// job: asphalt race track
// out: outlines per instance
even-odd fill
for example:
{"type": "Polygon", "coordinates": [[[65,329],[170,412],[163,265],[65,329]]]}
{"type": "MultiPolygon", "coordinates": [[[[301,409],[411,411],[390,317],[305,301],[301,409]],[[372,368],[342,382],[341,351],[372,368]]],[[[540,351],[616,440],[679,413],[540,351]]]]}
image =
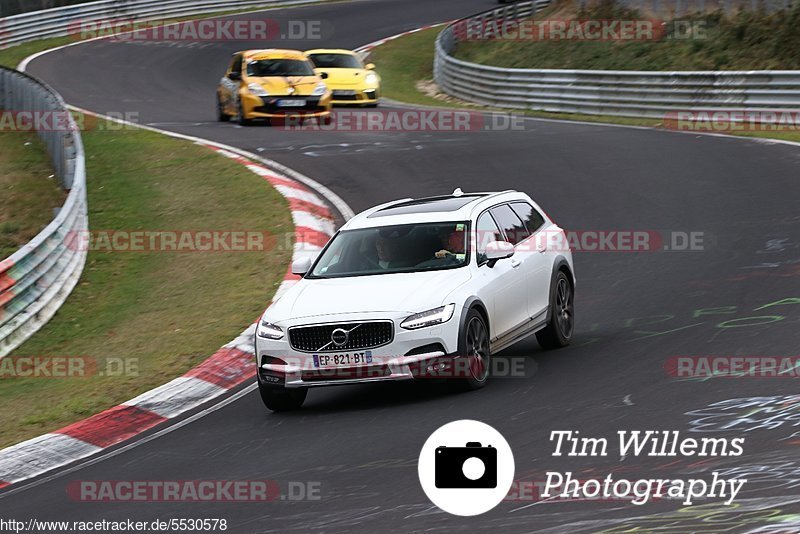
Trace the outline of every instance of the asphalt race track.
{"type": "Polygon", "coordinates": [[[448,20],[493,7],[492,0],[368,0],[248,15],[252,17],[323,20],[329,30],[323,42],[260,43],[220,42],[187,44],[96,41],[60,50],[33,61],[28,70],[53,85],[70,104],[100,112],[137,112],[142,123],[239,147],[272,158],[327,185],[358,211],[390,199],[466,190],[520,189],[532,195],[562,227],[571,230],[648,230],[670,237],[671,232],[703,232],[702,251],[577,252],[577,330],[571,348],[545,354],[532,338],[498,356],[498,362],[522,362],[526,376],[496,377],[487,388],[471,394],[445,393],[433,387],[405,384],[312,390],[303,410],[286,414],[269,414],[254,392],[164,436],[0,499],[0,507],[18,517],[59,520],[118,519],[227,518],[232,532],[451,531],[542,532],[646,531],[658,532],[751,532],[800,511],[800,398],[793,378],[721,378],[693,381],[669,376],[664,365],[673,356],[797,356],[800,323],[800,182],[800,148],[783,144],[642,129],[528,120],[524,131],[418,132],[303,132],[215,123],[214,90],[232,52],[251,47],[354,47],[426,24],[448,20]],[[503,432],[515,453],[517,480],[543,481],[546,470],[572,471],[580,478],[615,473],[667,478],[729,470],[749,479],[734,507],[724,507],[719,500],[684,508],[673,500],[634,506],[626,502],[505,502],[486,515],[463,519],[441,512],[429,502],[418,483],[416,461],[423,442],[440,425],[461,418],[482,420],[503,432]],[[264,503],[83,503],[68,498],[66,486],[75,480],[185,480],[190,479],[319,482],[322,499],[264,503]],[[581,435],[613,438],[618,430],[653,430],[747,438],[739,458],[689,459],[553,458],[549,435],[552,430],[579,430],[581,435]],[[732,399],[742,399],[714,409],[708,405],[732,399]],[[762,410],[746,401],[762,396],[762,410]]]}

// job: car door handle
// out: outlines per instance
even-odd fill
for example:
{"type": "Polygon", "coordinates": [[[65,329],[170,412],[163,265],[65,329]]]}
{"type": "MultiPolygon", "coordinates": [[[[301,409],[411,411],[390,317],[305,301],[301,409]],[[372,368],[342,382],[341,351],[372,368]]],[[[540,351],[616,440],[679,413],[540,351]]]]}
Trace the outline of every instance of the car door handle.
{"type": "Polygon", "coordinates": [[[511,267],[513,268],[517,268],[521,265],[521,261],[520,261],[516,259],[512,259],[511,262],[511,267]]]}

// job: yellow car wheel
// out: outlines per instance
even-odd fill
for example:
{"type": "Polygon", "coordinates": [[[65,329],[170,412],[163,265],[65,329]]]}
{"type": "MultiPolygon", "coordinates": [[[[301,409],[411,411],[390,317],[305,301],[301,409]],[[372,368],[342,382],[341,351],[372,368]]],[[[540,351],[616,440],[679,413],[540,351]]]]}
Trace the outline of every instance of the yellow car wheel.
{"type": "Polygon", "coordinates": [[[248,126],[252,124],[251,120],[247,118],[240,101],[237,106],[237,117],[236,115],[237,123],[241,126],[248,126]]]}

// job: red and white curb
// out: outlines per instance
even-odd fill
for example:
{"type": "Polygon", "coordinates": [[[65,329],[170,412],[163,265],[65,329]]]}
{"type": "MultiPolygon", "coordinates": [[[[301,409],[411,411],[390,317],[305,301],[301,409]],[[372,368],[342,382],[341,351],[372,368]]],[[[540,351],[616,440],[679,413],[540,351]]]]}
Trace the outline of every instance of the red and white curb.
{"type": "MultiPolygon", "coordinates": [[[[51,470],[90,456],[187,412],[254,378],[255,369],[253,339],[255,328],[255,323],[209,358],[183,375],[163,385],[142,394],[122,404],[55,431],[0,450],[0,488],[40,475],[51,470]]],[[[288,200],[294,224],[295,240],[293,260],[309,255],[314,257],[335,231],[334,217],[324,200],[310,187],[301,182],[244,157],[230,149],[196,140],[196,142],[238,162],[265,179],[288,200]]],[[[273,299],[279,297],[300,279],[288,270],[273,299]]]]}

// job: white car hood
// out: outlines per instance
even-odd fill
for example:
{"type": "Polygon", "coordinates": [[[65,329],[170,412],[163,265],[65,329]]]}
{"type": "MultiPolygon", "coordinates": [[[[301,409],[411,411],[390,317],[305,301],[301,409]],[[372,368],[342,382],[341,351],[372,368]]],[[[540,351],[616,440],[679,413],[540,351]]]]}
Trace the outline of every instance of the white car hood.
{"type": "Polygon", "coordinates": [[[406,312],[410,314],[423,311],[446,304],[443,299],[459,286],[468,281],[471,276],[468,267],[427,272],[376,275],[325,279],[302,279],[267,310],[267,316],[275,322],[321,315],[372,312],[406,312]]]}

